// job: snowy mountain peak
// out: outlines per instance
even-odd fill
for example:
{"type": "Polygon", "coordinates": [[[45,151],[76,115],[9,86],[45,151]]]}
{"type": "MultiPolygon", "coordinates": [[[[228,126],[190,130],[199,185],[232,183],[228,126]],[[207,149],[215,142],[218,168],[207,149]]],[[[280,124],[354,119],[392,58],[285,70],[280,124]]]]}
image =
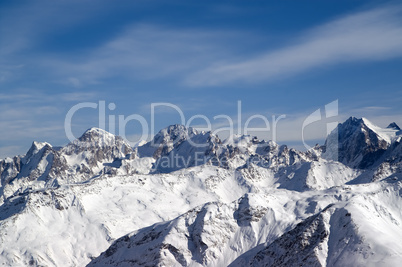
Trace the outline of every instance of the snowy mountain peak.
{"type": "Polygon", "coordinates": [[[343,123],[358,123],[362,121],[362,118],[358,118],[353,116],[351,116],[343,123]]]}
{"type": "Polygon", "coordinates": [[[183,125],[175,124],[176,125],[171,125],[166,128],[161,130],[158,134],[155,135],[155,139],[160,139],[158,138],[163,137],[165,141],[167,137],[171,141],[178,141],[186,139],[194,135],[198,134],[198,131],[191,127],[187,127],[183,125]]]}
{"type": "MultiPolygon", "coordinates": [[[[395,139],[397,131],[399,131],[399,130],[395,128],[389,128],[389,126],[386,128],[385,129],[378,126],[374,124],[367,119],[366,118],[362,118],[362,120],[364,123],[364,125],[371,129],[378,137],[384,140],[389,144],[391,144],[395,139]]],[[[393,124],[398,128],[399,128],[395,123],[393,124]]]]}
{"type": "Polygon", "coordinates": [[[25,165],[29,160],[29,159],[43,150],[43,151],[46,150],[53,148],[52,147],[49,143],[45,142],[40,142],[34,141],[31,146],[27,153],[23,159],[22,161],[25,165]]]}
{"type": "Polygon", "coordinates": [[[395,138],[396,134],[396,130],[388,129],[383,129],[375,125],[365,118],[357,119],[359,118],[351,117],[343,123],[338,124],[337,128],[328,136],[325,145],[325,151],[322,156],[327,159],[337,160],[353,168],[365,168],[373,164],[390,145],[395,138]]]}
{"type": "Polygon", "coordinates": [[[388,129],[399,130],[397,131],[401,130],[399,126],[394,122],[390,123],[387,127],[387,129],[388,129]]]}
{"type": "Polygon", "coordinates": [[[30,149],[29,150],[27,154],[30,153],[36,153],[43,148],[47,146],[47,147],[51,148],[52,146],[52,145],[46,142],[41,142],[33,141],[33,142],[30,149]]]}
{"type": "Polygon", "coordinates": [[[82,136],[78,138],[78,140],[83,141],[92,141],[100,138],[105,140],[110,139],[114,139],[115,137],[116,136],[102,129],[94,127],[92,127],[84,132],[82,136]]]}
{"type": "Polygon", "coordinates": [[[198,131],[191,127],[185,127],[184,125],[174,124],[176,125],[171,125],[159,131],[154,137],[151,141],[139,147],[138,146],[138,151],[141,156],[146,157],[152,157],[157,158],[164,154],[168,153],[184,141],[198,134],[198,131]]]}
{"type": "Polygon", "coordinates": [[[112,149],[114,147],[123,152],[124,153],[130,153],[132,150],[131,146],[122,138],[120,136],[116,136],[102,129],[97,128],[93,127],[84,132],[82,136],[72,142],[62,149],[66,154],[79,153],[85,150],[92,150],[102,148],[102,150],[112,149]]]}

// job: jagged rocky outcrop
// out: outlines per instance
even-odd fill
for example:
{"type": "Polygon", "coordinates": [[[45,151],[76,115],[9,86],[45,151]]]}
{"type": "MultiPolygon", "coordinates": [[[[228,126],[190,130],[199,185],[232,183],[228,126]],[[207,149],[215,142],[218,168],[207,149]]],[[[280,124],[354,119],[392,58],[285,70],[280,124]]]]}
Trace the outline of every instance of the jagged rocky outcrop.
{"type": "MultiPolygon", "coordinates": [[[[164,153],[156,159],[155,166],[155,171],[165,173],[174,171],[185,168],[202,165],[208,163],[224,167],[220,160],[221,156],[220,151],[222,148],[220,139],[216,136],[209,132],[201,132],[196,134],[195,134],[189,138],[181,141],[174,149],[166,153],[164,153]]],[[[167,152],[167,149],[163,150],[167,152]]]]}
{"type": "Polygon", "coordinates": [[[292,165],[317,159],[309,153],[304,153],[288,147],[286,145],[280,146],[272,141],[262,141],[248,135],[238,136],[233,136],[224,141],[210,132],[199,132],[191,128],[187,128],[180,125],[172,125],[167,128],[162,130],[155,136],[153,140],[138,148],[139,156],[151,156],[155,158],[154,171],[157,172],[167,173],[185,168],[207,164],[227,168],[247,167],[251,163],[258,164],[267,168],[272,167],[280,168],[279,167],[292,165]]]}
{"type": "Polygon", "coordinates": [[[399,126],[394,122],[391,123],[385,128],[390,129],[397,130],[397,131],[401,130],[399,126]]]}
{"type": "Polygon", "coordinates": [[[399,128],[396,124],[391,124],[392,128],[382,129],[374,125],[365,118],[359,119],[351,116],[348,120],[338,126],[328,137],[325,143],[325,151],[323,155],[324,158],[336,160],[350,167],[364,169],[369,167],[376,163],[378,160],[390,146],[398,131],[395,126],[399,128]]]}
{"type": "Polygon", "coordinates": [[[191,127],[188,128],[182,125],[176,125],[172,125],[166,128],[161,130],[155,135],[151,141],[143,145],[138,148],[138,152],[141,157],[154,157],[155,159],[164,156],[177,147],[184,141],[187,140],[193,136],[198,134],[198,131],[191,127]]]}
{"type": "Polygon", "coordinates": [[[2,197],[6,198],[18,192],[45,187],[56,187],[63,184],[82,182],[102,173],[116,174],[115,167],[120,167],[122,159],[136,159],[136,152],[119,136],[115,136],[103,130],[96,128],[91,128],[84,133],[81,137],[60,149],[54,149],[49,143],[44,143],[34,142],[26,155],[4,160],[0,162],[0,166],[2,186],[2,197]]]}

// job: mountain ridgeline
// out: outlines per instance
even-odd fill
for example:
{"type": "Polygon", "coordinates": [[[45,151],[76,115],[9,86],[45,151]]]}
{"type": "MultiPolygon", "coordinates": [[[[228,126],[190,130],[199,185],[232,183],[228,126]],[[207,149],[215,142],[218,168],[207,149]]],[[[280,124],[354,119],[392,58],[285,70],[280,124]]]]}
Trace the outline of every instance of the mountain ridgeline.
{"type": "Polygon", "coordinates": [[[392,265],[402,261],[402,246],[399,241],[402,236],[402,198],[402,147],[401,143],[402,131],[396,123],[392,123],[386,128],[380,128],[368,120],[351,117],[331,132],[324,145],[315,147],[305,152],[248,136],[236,136],[223,140],[210,132],[203,132],[180,125],[173,125],[161,130],[152,140],[134,149],[120,137],[97,128],[90,128],[79,138],[63,147],[53,147],[49,144],[34,142],[26,154],[0,160],[0,236],[2,252],[0,262],[9,265],[36,265],[57,266],[62,265],[123,266],[364,266],[377,264],[392,265]]]}

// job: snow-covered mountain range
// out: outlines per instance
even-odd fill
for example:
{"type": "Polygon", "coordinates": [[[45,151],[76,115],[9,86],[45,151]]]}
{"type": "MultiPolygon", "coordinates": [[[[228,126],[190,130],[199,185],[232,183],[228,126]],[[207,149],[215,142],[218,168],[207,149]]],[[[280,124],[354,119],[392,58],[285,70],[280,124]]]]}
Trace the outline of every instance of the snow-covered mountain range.
{"type": "Polygon", "coordinates": [[[90,128],[78,139],[63,147],[53,147],[49,144],[34,142],[26,155],[0,160],[0,262],[6,266],[285,266],[398,266],[402,260],[402,132],[394,122],[384,129],[367,120],[352,117],[340,125],[329,135],[325,144],[303,152],[269,141],[262,141],[249,136],[236,136],[223,140],[209,132],[202,132],[177,124],[162,130],[148,143],[132,148],[121,138],[98,128],[90,128]]]}

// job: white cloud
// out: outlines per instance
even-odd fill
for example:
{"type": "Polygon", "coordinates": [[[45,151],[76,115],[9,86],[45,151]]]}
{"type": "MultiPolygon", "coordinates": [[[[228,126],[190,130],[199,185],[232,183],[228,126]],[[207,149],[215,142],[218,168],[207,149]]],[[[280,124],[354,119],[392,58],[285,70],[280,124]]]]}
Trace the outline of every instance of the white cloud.
{"type": "Polygon", "coordinates": [[[41,61],[42,65],[60,79],[67,79],[72,86],[76,87],[85,86],[85,84],[98,84],[107,79],[114,78],[133,80],[143,79],[147,80],[165,77],[175,77],[184,73],[194,72],[207,66],[215,60],[231,53],[230,51],[225,51],[223,44],[227,39],[236,38],[236,33],[228,32],[176,29],[140,24],[135,24],[128,27],[114,38],[84,54],[71,60],[45,56],[41,61]],[[67,74],[71,78],[64,78],[67,74]]]}
{"type": "Polygon", "coordinates": [[[134,24],[121,31],[111,35],[108,41],[99,42],[90,49],[85,48],[72,56],[49,54],[43,51],[27,55],[23,59],[19,55],[25,49],[43,44],[43,38],[59,30],[68,29],[106,12],[107,4],[86,14],[84,9],[73,16],[60,14],[62,10],[68,3],[50,5],[43,9],[42,5],[31,4],[19,9],[0,13],[4,15],[0,22],[0,35],[4,37],[0,42],[0,53],[8,64],[25,64],[25,70],[11,70],[0,65],[0,81],[8,79],[17,72],[21,72],[20,77],[24,77],[23,73],[38,69],[50,80],[69,85],[76,88],[84,87],[89,84],[98,84],[111,78],[125,79],[129,80],[171,78],[181,81],[186,86],[215,86],[240,82],[251,83],[280,78],[323,66],[340,63],[358,61],[382,60],[402,56],[402,37],[401,6],[394,6],[374,9],[345,16],[296,36],[287,47],[269,51],[256,56],[256,52],[249,51],[245,56],[245,49],[240,47],[241,40],[262,40],[254,33],[221,31],[206,29],[173,28],[140,24],[134,24]],[[14,17],[22,17],[23,12],[27,14],[23,19],[15,21],[14,17]],[[13,23],[12,32],[6,25],[13,23]]]}
{"type": "MultiPolygon", "coordinates": [[[[284,48],[264,52],[250,59],[251,51],[241,60],[236,52],[238,40],[259,38],[251,33],[222,31],[199,29],[176,29],[167,27],[138,24],[132,25],[91,50],[81,51],[80,56],[68,57],[57,57],[42,52],[20,60],[44,70],[51,79],[78,88],[90,84],[96,84],[111,78],[121,78],[130,80],[147,79],[157,79],[163,77],[173,78],[180,81],[187,86],[215,86],[240,82],[251,83],[281,78],[324,66],[347,62],[383,60],[402,56],[402,24],[400,17],[402,12],[400,6],[391,6],[357,13],[342,17],[326,24],[309,30],[291,40],[292,44],[284,48]]],[[[29,16],[19,23],[16,31],[12,32],[3,29],[6,40],[24,39],[23,44],[13,47],[10,51],[6,49],[9,41],[0,44],[9,61],[18,58],[16,52],[34,44],[46,32],[52,32],[56,26],[45,27],[53,17],[46,15],[36,24],[31,21],[38,16],[29,16]],[[33,29],[25,36],[25,24],[35,25],[33,29]]],[[[84,20],[83,14],[79,14],[72,19],[64,16],[62,21],[70,27],[84,20]]],[[[10,71],[0,67],[0,80],[8,79],[10,71]]],[[[13,21],[9,19],[2,23],[13,21]]]]}
{"type": "MultiPolygon", "coordinates": [[[[0,123],[1,121],[0,134],[1,138],[0,143],[0,159],[6,155],[10,156],[23,153],[28,149],[32,141],[47,141],[56,145],[64,144],[69,140],[65,137],[64,124],[64,120],[65,112],[68,108],[71,102],[84,101],[96,95],[91,92],[61,93],[47,94],[40,90],[26,89],[20,92],[10,93],[0,93],[0,123]]],[[[76,121],[80,121],[78,117],[76,121]]]]}
{"type": "Polygon", "coordinates": [[[213,64],[209,67],[190,75],[184,82],[188,85],[195,86],[211,86],[237,82],[257,82],[294,74],[323,66],[344,62],[363,61],[383,60],[402,56],[402,23],[400,19],[402,11],[400,6],[391,6],[393,7],[380,8],[346,16],[309,31],[300,37],[297,44],[272,51],[268,51],[252,59],[247,59],[237,62],[219,63],[213,64]]]}

